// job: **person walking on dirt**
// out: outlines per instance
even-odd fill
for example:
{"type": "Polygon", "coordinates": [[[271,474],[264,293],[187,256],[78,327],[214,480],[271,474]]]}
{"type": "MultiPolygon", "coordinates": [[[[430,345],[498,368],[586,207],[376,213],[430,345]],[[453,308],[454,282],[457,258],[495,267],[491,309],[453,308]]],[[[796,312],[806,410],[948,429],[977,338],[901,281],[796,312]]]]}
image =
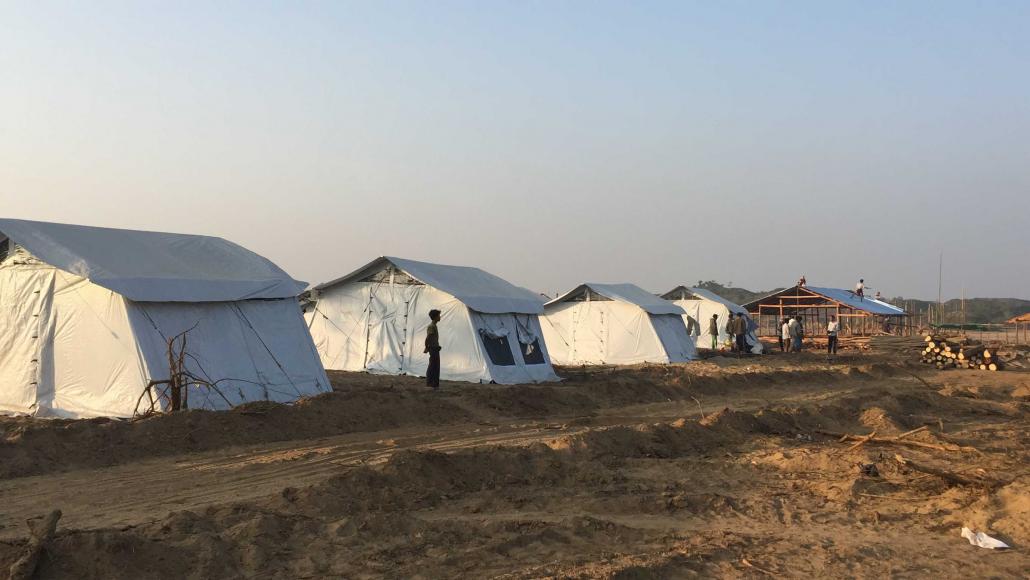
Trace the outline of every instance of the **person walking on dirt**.
{"type": "Polygon", "coordinates": [[[733,329],[733,333],[735,337],[735,344],[738,355],[746,353],[746,341],[747,323],[742,312],[738,312],[736,318],[732,321],[733,329]]]}
{"type": "Polygon", "coordinates": [[[731,352],[736,352],[736,344],[734,340],[735,334],[734,318],[732,314],[733,313],[729,313],[728,318],[726,322],[724,330],[727,335],[730,343],[731,352]]]}
{"type": "Polygon", "coordinates": [[[716,350],[718,346],[719,329],[718,318],[718,314],[713,314],[710,320],[709,325],[709,332],[711,336],[712,346],[711,345],[712,350],[716,350]]]}
{"type": "Polygon", "coordinates": [[[804,329],[802,324],[800,315],[793,317],[791,324],[791,337],[793,341],[792,347],[794,352],[801,352],[804,333],[804,329]]]}
{"type": "Polygon", "coordinates": [[[426,373],[426,378],[427,386],[435,390],[439,388],[440,384],[440,353],[441,349],[439,337],[439,332],[437,324],[440,320],[441,314],[439,310],[433,309],[428,313],[431,321],[426,331],[425,348],[424,352],[429,353],[429,362],[426,373]]]}
{"type": "Polygon", "coordinates": [[[788,352],[796,352],[796,349],[794,347],[795,342],[795,338],[797,335],[797,320],[793,317],[788,317],[787,322],[788,350],[788,352]]]}
{"type": "Polygon", "coordinates": [[[828,339],[827,352],[829,358],[837,354],[839,323],[835,315],[831,315],[827,327],[827,333],[828,339]]]}
{"type": "Polygon", "coordinates": [[[789,321],[788,317],[781,320],[779,340],[779,345],[781,352],[790,352],[791,348],[790,341],[791,339],[789,321]]]}

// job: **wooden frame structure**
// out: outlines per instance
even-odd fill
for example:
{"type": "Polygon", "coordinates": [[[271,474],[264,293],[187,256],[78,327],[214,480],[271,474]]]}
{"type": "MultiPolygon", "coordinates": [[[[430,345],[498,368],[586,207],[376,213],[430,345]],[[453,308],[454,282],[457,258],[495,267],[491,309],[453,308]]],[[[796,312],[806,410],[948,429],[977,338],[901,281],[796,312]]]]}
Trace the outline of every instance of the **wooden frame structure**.
{"type": "Polygon", "coordinates": [[[780,336],[781,322],[786,317],[800,316],[807,336],[825,336],[830,315],[835,315],[840,323],[840,335],[865,336],[885,333],[909,336],[912,332],[910,325],[906,324],[909,314],[900,308],[869,298],[859,298],[848,290],[794,286],[769,295],[743,305],[758,326],[757,335],[762,336],[780,336]]]}

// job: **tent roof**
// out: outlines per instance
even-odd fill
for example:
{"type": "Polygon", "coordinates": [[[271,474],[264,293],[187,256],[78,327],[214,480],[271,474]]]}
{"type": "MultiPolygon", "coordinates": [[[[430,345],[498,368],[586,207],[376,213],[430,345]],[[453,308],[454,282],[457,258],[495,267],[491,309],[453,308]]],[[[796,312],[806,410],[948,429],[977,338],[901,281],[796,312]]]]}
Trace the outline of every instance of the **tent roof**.
{"type": "Polygon", "coordinates": [[[0,231],[40,260],[138,302],[207,302],[296,297],[307,284],[295,280],[269,260],[238,245],[218,237],[128,230],[0,218],[0,231]]]}
{"type": "MultiPolygon", "coordinates": [[[[804,286],[800,290],[815,294],[857,310],[876,315],[887,316],[902,316],[907,314],[904,310],[882,301],[869,297],[862,299],[858,297],[850,290],[824,287],[804,286]]],[[[755,300],[743,306],[747,309],[757,308],[758,304],[770,298],[798,290],[797,286],[781,290],[755,300]]]]}
{"type": "Polygon", "coordinates": [[[315,286],[318,291],[344,283],[354,281],[385,266],[388,262],[417,280],[452,295],[472,310],[489,314],[517,313],[522,314],[543,314],[543,300],[534,292],[514,285],[501,278],[477,268],[436,264],[387,256],[379,258],[343,277],[315,286]]]}
{"type": "Polygon", "coordinates": [[[669,294],[681,288],[684,288],[694,295],[702,299],[716,302],[726,306],[729,311],[734,313],[741,312],[747,314],[747,311],[743,307],[712,292],[703,288],[680,286],[669,292],[669,294]]]}
{"type": "Polygon", "coordinates": [[[625,283],[618,284],[584,283],[547,303],[548,306],[562,302],[582,289],[587,288],[607,298],[636,305],[651,314],[672,314],[681,315],[685,313],[683,309],[673,303],[648,292],[633,284],[625,283]]]}

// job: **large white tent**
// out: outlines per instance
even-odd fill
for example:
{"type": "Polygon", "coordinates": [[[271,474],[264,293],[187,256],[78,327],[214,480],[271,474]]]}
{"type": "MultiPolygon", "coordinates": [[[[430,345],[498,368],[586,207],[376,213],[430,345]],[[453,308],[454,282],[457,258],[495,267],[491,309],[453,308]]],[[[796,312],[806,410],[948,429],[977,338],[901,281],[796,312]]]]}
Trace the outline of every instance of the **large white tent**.
{"type": "Polygon", "coordinates": [[[701,349],[711,349],[711,335],[709,331],[709,322],[713,314],[718,314],[718,345],[724,345],[732,339],[725,330],[726,323],[731,314],[743,313],[748,325],[747,341],[751,346],[751,353],[758,354],[763,353],[763,346],[755,332],[757,326],[743,307],[702,288],[679,286],[661,296],[683,308],[686,314],[684,320],[693,319],[687,326],[697,330],[691,334],[697,337],[696,346],[701,349]]]}
{"type": "Polygon", "coordinates": [[[423,352],[429,310],[440,309],[441,378],[445,380],[507,384],[557,381],[541,332],[539,316],[543,311],[543,302],[538,295],[477,268],[442,265],[392,257],[381,257],[352,273],[314,288],[304,312],[324,367],[328,369],[425,376],[429,355],[423,352]]]}
{"type": "Polygon", "coordinates": [[[581,285],[546,304],[543,327],[545,340],[556,364],[569,365],[592,364],[631,364],[647,362],[659,363],[682,362],[697,358],[697,352],[687,333],[683,318],[683,309],[632,284],[606,284],[589,283],[581,285]]]}
{"type": "Polygon", "coordinates": [[[190,374],[217,385],[215,389],[197,384],[187,386],[184,400],[190,408],[222,409],[252,400],[288,402],[331,389],[306,329],[296,297],[304,287],[267,259],[223,239],[204,236],[135,231],[8,219],[0,219],[0,408],[1,412],[75,418],[101,416],[128,417],[149,407],[152,396],[158,409],[168,408],[158,386],[147,389],[148,383],[169,379],[168,340],[186,331],[185,365],[190,374]]]}

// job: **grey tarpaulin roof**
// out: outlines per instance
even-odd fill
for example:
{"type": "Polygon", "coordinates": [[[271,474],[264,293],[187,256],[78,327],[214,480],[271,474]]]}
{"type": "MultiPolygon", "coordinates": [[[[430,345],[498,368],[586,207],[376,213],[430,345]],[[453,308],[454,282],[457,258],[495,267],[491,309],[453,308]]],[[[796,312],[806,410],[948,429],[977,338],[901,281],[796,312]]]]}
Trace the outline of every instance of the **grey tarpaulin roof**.
{"type": "Polygon", "coordinates": [[[547,307],[562,302],[571,295],[585,288],[592,290],[597,293],[608,298],[636,305],[651,314],[672,314],[681,315],[686,314],[682,308],[672,303],[644,290],[636,285],[627,283],[614,284],[594,283],[585,283],[548,302],[547,307]]]}
{"type": "Polygon", "coordinates": [[[0,231],[40,260],[138,302],[213,302],[296,297],[307,284],[295,280],[269,260],[236,244],[217,237],[117,229],[0,218],[0,231]]]}
{"type": "Polygon", "coordinates": [[[516,286],[499,277],[474,267],[443,265],[393,257],[383,256],[345,276],[316,286],[316,290],[321,291],[340,284],[357,280],[389,263],[418,281],[436,288],[453,296],[472,310],[489,314],[517,313],[522,314],[543,314],[543,302],[539,295],[527,289],[516,286]]]}
{"type": "Polygon", "coordinates": [[[741,306],[710,291],[702,288],[694,287],[690,287],[686,289],[691,293],[700,298],[716,302],[722,304],[727,307],[728,311],[735,313],[742,313],[747,314],[747,311],[741,306]]]}

